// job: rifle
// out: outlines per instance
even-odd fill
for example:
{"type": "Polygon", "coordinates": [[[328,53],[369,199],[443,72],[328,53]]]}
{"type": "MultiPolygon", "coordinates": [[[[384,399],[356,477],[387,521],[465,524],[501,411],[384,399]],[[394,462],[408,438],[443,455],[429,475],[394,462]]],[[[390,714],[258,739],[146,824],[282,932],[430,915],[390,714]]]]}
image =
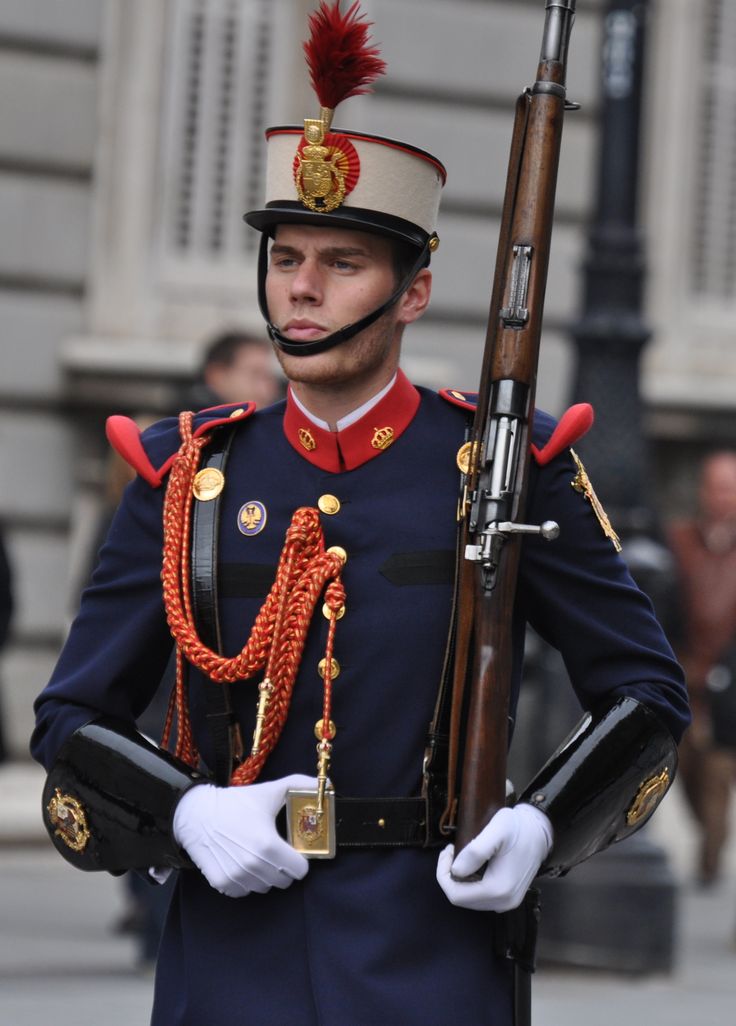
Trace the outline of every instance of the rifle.
{"type": "Polygon", "coordinates": [[[470,439],[464,448],[467,468],[460,512],[462,516],[454,650],[447,806],[443,819],[443,830],[451,829],[457,811],[455,850],[459,853],[506,802],[506,767],[509,697],[512,669],[511,626],[522,535],[535,533],[551,541],[559,532],[556,524],[529,525],[518,522],[525,504],[529,464],[530,434],[564,110],[578,107],[566,100],[565,80],[568,45],[575,12],[575,0],[546,0],[545,25],[536,82],[517,101],[477,408],[470,439]],[[461,720],[465,722],[464,750],[459,808],[455,799],[460,746],[461,720]]]}

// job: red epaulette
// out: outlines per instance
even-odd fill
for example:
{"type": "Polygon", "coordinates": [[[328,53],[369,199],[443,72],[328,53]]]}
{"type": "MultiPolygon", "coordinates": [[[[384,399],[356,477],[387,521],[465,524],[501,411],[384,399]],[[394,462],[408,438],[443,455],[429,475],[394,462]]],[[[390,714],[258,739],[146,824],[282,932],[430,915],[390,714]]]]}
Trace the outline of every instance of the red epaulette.
{"type": "Polygon", "coordinates": [[[539,465],[544,466],[560,453],[573,445],[588,432],[594,421],[594,414],[593,407],[588,403],[579,403],[568,408],[559,420],[546,444],[541,449],[532,443],[531,448],[532,454],[539,465]]]}
{"type": "Polygon", "coordinates": [[[455,389],[443,389],[438,392],[441,397],[452,404],[468,410],[476,410],[478,394],[455,389]]]}
{"type": "MultiPolygon", "coordinates": [[[[176,456],[176,452],[172,453],[159,468],[154,467],[141,441],[141,430],[132,418],[122,415],[111,415],[106,422],[106,433],[108,440],[117,453],[148,483],[155,488],[160,486],[176,456]]],[[[196,427],[192,433],[193,437],[197,437],[217,427],[246,419],[256,410],[256,404],[252,402],[242,404],[227,404],[201,410],[195,416],[196,427]]]]}
{"type": "MultiPolygon", "coordinates": [[[[548,440],[541,449],[534,444],[530,446],[532,454],[539,465],[546,465],[556,456],[573,445],[588,432],[594,421],[594,411],[589,403],[580,403],[569,407],[561,417],[548,440]]],[[[439,392],[440,396],[454,405],[470,410],[475,410],[477,403],[477,394],[453,389],[444,389],[439,392]]]]}

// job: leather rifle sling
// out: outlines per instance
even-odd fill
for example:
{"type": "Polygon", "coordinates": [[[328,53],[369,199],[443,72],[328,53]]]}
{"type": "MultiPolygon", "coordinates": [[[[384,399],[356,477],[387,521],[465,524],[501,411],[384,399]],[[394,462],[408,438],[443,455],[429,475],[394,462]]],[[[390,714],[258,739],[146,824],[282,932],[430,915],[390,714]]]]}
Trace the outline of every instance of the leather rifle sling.
{"type": "MultiPolygon", "coordinates": [[[[192,518],[191,576],[193,612],[199,635],[204,644],[221,654],[222,644],[219,619],[217,578],[218,572],[217,561],[221,493],[209,500],[194,500],[192,518]]],[[[229,683],[217,684],[202,674],[206,706],[206,717],[212,745],[214,765],[210,766],[217,784],[225,785],[229,782],[233,765],[233,730],[235,726],[229,683]]],[[[215,433],[202,462],[202,469],[218,469],[223,475],[234,432],[234,427],[224,428],[215,433]]]]}
{"type": "MultiPolygon", "coordinates": [[[[452,606],[443,667],[432,719],[430,724],[423,768],[423,796],[427,804],[426,817],[428,842],[442,836],[446,841],[454,832],[457,801],[457,771],[460,743],[459,739],[462,697],[462,690],[453,679],[453,669],[459,629],[460,575],[463,536],[462,519],[458,518],[454,570],[452,606]]],[[[461,475],[460,500],[462,499],[465,476],[461,475]]],[[[470,434],[466,430],[466,441],[470,434]]]]}

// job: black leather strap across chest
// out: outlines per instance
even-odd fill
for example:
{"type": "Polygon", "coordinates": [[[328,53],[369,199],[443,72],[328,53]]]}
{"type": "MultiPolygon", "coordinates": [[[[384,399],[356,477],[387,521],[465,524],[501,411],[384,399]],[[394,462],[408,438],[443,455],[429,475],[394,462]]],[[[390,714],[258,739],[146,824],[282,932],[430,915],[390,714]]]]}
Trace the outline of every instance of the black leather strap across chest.
{"type": "MultiPolygon", "coordinates": [[[[218,606],[218,552],[221,493],[207,501],[195,500],[193,504],[192,523],[191,577],[193,609],[201,640],[210,648],[222,654],[222,646],[218,606]]],[[[202,675],[206,705],[206,714],[213,752],[213,764],[210,768],[217,783],[224,785],[229,782],[233,764],[233,731],[235,724],[229,684],[217,684],[202,675]]],[[[234,426],[216,431],[212,442],[206,451],[201,468],[220,470],[223,476],[234,433],[234,426]]]]}

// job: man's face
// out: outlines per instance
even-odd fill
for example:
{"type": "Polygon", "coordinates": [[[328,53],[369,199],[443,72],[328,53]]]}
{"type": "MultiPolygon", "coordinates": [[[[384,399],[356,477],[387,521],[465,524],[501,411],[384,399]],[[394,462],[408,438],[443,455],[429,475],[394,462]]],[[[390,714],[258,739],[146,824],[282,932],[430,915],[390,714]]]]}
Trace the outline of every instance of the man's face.
{"type": "Polygon", "coordinates": [[[267,344],[245,343],[238,348],[230,365],[214,365],[205,372],[205,382],[223,403],[235,403],[245,401],[253,401],[260,408],[275,402],[279,392],[277,373],[270,348],[267,344]]]}
{"type": "MultiPolygon", "coordinates": [[[[368,314],[387,300],[395,288],[391,243],[387,239],[368,233],[343,229],[297,225],[283,225],[278,227],[272,247],[266,282],[266,293],[271,319],[290,341],[308,343],[325,337],[368,314]]],[[[307,356],[290,356],[277,349],[277,356],[287,377],[293,381],[316,384],[346,384],[374,371],[391,356],[397,357],[403,325],[410,319],[403,316],[404,304],[400,302],[375,323],[351,339],[324,353],[307,356]]]]}

